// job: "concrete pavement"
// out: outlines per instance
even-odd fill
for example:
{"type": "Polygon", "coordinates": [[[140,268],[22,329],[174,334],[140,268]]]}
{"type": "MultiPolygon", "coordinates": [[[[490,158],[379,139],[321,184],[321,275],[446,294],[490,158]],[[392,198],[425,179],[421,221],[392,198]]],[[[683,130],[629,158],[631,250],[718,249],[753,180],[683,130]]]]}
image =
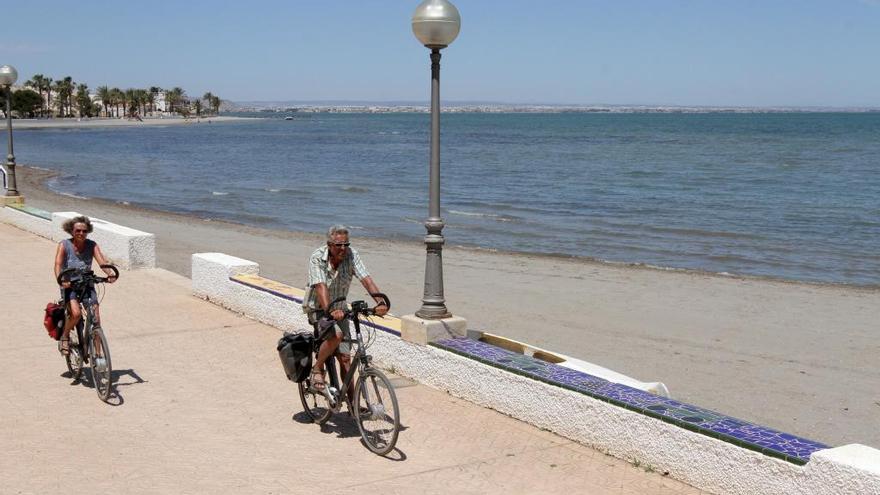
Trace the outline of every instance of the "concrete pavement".
{"type": "Polygon", "coordinates": [[[107,286],[101,313],[112,353],[117,394],[108,406],[90,389],[65,377],[65,363],[41,326],[42,308],[58,293],[51,273],[55,243],[0,223],[2,341],[0,355],[8,368],[0,385],[0,491],[4,493],[303,493],[326,489],[344,493],[556,493],[673,494],[702,492],[650,470],[632,465],[521,422],[400,378],[395,378],[404,429],[390,458],[377,457],[361,445],[356,423],[341,414],[322,428],[306,420],[293,384],[285,379],[274,348],[281,332],[190,296],[189,279],[163,270],[124,271],[118,283],[107,286]]]}

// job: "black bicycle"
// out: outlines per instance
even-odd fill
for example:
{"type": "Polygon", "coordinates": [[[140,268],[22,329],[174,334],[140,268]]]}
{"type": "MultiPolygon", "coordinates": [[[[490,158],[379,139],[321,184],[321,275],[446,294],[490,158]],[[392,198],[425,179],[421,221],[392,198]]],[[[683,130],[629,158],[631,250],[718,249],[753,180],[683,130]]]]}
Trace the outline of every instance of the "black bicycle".
{"type": "MultiPolygon", "coordinates": [[[[109,400],[112,383],[112,366],[108,343],[99,321],[96,321],[93,306],[98,302],[91,298],[91,292],[96,284],[107,282],[111,278],[118,278],[119,272],[114,265],[99,265],[103,269],[109,269],[115,274],[108,277],[97,277],[93,271],[74,268],[68,268],[59,273],[57,280],[58,284],[68,281],[80,307],[82,317],[69,335],[69,352],[64,355],[67,367],[75,381],[82,376],[84,362],[90,364],[92,381],[99,397],[104,401],[109,400]]],[[[65,321],[69,316],[69,307],[65,307],[65,321]]],[[[62,345],[59,341],[59,353],[62,345]]]]}
{"type": "MultiPolygon", "coordinates": [[[[363,338],[359,316],[369,317],[375,315],[375,308],[370,308],[365,301],[354,301],[345,312],[345,319],[349,319],[354,325],[354,338],[343,340],[356,345],[357,349],[352,358],[352,364],[341,385],[336,372],[335,359],[329,357],[325,362],[328,380],[321,391],[313,387],[310,376],[298,384],[299,394],[305,411],[314,422],[320,424],[326,423],[333,413],[339,413],[343,404],[347,404],[348,409],[356,420],[361,435],[367,447],[376,454],[385,455],[395,447],[400,428],[398,403],[392,384],[382,372],[372,366],[372,358],[365,352],[375,339],[375,330],[366,330],[369,334],[367,340],[363,338]],[[358,375],[354,405],[346,392],[354,379],[355,371],[358,375]]],[[[332,331],[332,323],[326,319],[320,319],[314,323],[313,357],[317,355],[323,340],[322,327],[332,331]]],[[[370,294],[383,300],[390,309],[390,302],[385,294],[370,294]]],[[[332,303],[331,307],[345,299],[341,298],[332,303]]]]}

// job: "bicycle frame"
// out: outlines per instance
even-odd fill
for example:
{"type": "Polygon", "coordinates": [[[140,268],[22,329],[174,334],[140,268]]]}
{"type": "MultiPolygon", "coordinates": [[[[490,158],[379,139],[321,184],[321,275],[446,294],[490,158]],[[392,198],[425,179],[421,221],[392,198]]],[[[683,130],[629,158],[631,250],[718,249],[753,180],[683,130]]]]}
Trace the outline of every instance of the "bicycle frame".
{"type": "MultiPolygon", "coordinates": [[[[342,341],[357,344],[357,350],[355,354],[352,358],[352,362],[347,374],[342,381],[343,388],[340,387],[339,378],[336,372],[336,355],[332,356],[325,361],[325,366],[328,372],[328,377],[330,381],[329,386],[325,387],[323,392],[334,412],[339,412],[343,403],[350,403],[350,399],[347,393],[348,388],[352,385],[356,371],[366,371],[370,366],[370,356],[365,353],[360,326],[360,321],[354,313],[350,319],[355,327],[355,338],[342,341]],[[336,390],[335,394],[331,392],[331,389],[336,390]],[[343,400],[338,400],[341,394],[343,400]]],[[[317,353],[324,340],[316,340],[314,352],[317,353]]]]}

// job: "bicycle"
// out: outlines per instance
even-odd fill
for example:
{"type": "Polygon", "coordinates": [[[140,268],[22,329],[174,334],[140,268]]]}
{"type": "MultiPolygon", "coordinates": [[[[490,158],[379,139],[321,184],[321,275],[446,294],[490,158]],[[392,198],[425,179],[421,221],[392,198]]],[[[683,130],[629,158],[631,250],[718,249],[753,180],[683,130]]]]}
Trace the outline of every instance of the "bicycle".
{"type": "MultiPolygon", "coordinates": [[[[67,354],[61,352],[61,345],[59,341],[59,351],[64,356],[67,367],[74,380],[78,380],[82,375],[84,362],[89,363],[92,380],[99,398],[105,402],[109,399],[112,383],[112,366],[109,348],[106,337],[100,325],[95,319],[93,306],[96,302],[90,297],[90,293],[95,284],[107,282],[111,278],[118,278],[119,272],[114,265],[99,265],[103,269],[111,269],[115,275],[107,277],[97,277],[92,270],[84,270],[76,268],[68,268],[59,273],[57,280],[59,286],[65,281],[69,281],[81,310],[81,319],[69,334],[69,350],[67,354]]],[[[69,317],[69,306],[65,306],[65,322],[69,317]]]]}
{"type": "MultiPolygon", "coordinates": [[[[359,315],[366,317],[375,315],[375,308],[370,308],[365,301],[354,301],[345,312],[345,317],[354,323],[355,338],[342,340],[356,345],[357,350],[352,357],[352,364],[341,385],[336,372],[335,359],[329,358],[324,362],[329,380],[321,391],[311,385],[311,376],[298,383],[299,393],[304,409],[313,422],[322,425],[328,421],[333,413],[339,413],[344,402],[355,419],[364,442],[369,450],[380,455],[385,455],[395,447],[400,428],[398,403],[392,384],[382,372],[372,366],[372,357],[365,352],[375,338],[375,334],[365,342],[362,335],[359,315]],[[358,378],[355,388],[355,402],[353,405],[347,393],[357,370],[358,378]]],[[[316,357],[324,339],[320,328],[327,319],[317,319],[313,324],[314,334],[312,353],[316,357]]],[[[383,298],[386,306],[390,308],[390,302],[384,294],[376,293],[371,296],[383,298]]],[[[331,306],[346,299],[341,298],[334,301],[331,306]]],[[[334,329],[331,324],[325,332],[334,329]]]]}

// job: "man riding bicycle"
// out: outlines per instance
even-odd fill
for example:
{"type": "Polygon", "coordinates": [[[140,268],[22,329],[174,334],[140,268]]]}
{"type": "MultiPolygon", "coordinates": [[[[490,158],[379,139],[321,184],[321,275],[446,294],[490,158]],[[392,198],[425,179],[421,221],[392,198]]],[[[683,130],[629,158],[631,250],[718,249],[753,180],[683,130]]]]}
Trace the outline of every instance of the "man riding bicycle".
{"type": "MultiPolygon", "coordinates": [[[[338,302],[331,308],[331,302],[340,298],[347,298],[352,276],[357,277],[367,292],[374,295],[380,291],[365,267],[357,251],[350,248],[348,229],[342,225],[334,225],[328,229],[326,245],[315,250],[310,257],[307,288],[303,303],[303,309],[309,316],[310,323],[314,324],[321,318],[328,316],[336,323],[330,328],[326,329],[323,335],[325,339],[320,348],[311,372],[311,383],[315,390],[323,391],[326,385],[324,378],[324,363],[331,355],[335,354],[341,365],[342,376],[346,375],[351,365],[351,343],[341,341],[351,339],[349,323],[344,317],[345,302],[338,302]]],[[[383,317],[388,309],[381,297],[374,297],[377,303],[376,314],[383,317]]],[[[353,389],[349,387],[348,396],[353,397],[353,389]]]]}

